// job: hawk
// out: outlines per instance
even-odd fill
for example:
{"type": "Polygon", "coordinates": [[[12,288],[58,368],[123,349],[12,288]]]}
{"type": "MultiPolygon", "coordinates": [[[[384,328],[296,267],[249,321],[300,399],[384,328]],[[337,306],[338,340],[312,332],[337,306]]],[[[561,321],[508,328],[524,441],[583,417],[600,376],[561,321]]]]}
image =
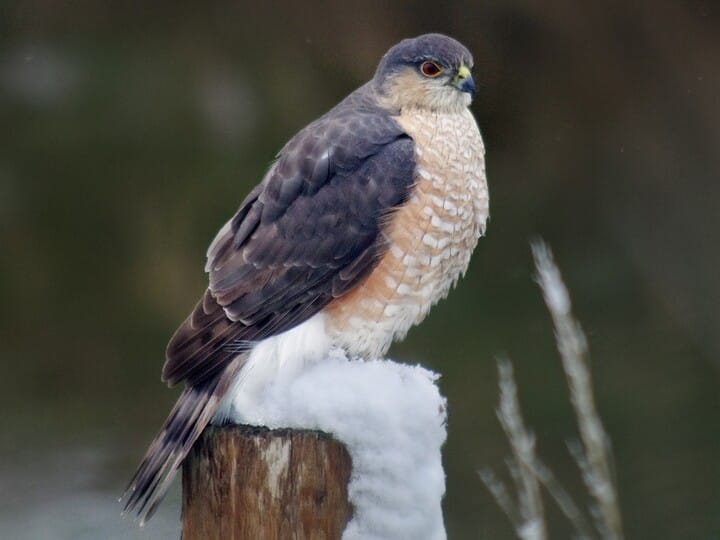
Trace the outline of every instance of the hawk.
{"type": "Polygon", "coordinates": [[[207,251],[208,290],[169,342],[162,377],[169,385],[184,383],[185,388],[125,491],[125,511],[135,511],[142,521],[152,516],[187,453],[208,423],[242,416],[242,403],[277,376],[291,376],[309,362],[320,360],[336,347],[351,357],[378,358],[384,354],[394,340],[403,338],[411,326],[418,324],[465,272],[478,238],[484,233],[489,202],[484,163],[484,145],[470,107],[475,88],[471,72],[474,62],[468,49],[454,39],[440,34],[428,34],[399,42],[382,57],[373,78],[294,136],[282,149],[259,185],[245,198],[236,214],[218,233],[207,251]]]}

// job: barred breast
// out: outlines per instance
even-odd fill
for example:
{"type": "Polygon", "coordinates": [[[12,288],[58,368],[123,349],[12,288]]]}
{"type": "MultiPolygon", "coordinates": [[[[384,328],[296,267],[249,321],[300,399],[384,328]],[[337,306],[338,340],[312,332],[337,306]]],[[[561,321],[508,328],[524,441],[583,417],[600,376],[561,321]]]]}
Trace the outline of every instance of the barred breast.
{"type": "Polygon", "coordinates": [[[344,348],[351,354],[372,358],[383,356],[394,339],[402,338],[412,326],[423,320],[432,306],[447,295],[450,289],[465,272],[478,238],[484,233],[488,212],[489,197],[485,174],[484,145],[475,120],[468,109],[453,114],[424,111],[407,111],[395,118],[415,142],[416,166],[414,187],[408,202],[393,214],[384,231],[389,248],[375,269],[364,282],[326,308],[327,329],[334,343],[344,348]]]}

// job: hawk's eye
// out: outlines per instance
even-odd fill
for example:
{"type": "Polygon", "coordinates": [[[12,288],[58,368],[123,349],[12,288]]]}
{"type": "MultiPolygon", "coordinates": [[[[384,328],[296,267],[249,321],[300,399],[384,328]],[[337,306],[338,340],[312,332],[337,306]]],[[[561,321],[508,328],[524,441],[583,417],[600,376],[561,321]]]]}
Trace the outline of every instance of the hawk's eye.
{"type": "Polygon", "coordinates": [[[426,61],[421,64],[420,69],[423,74],[428,77],[436,77],[442,72],[442,68],[436,63],[431,61],[426,61]]]}

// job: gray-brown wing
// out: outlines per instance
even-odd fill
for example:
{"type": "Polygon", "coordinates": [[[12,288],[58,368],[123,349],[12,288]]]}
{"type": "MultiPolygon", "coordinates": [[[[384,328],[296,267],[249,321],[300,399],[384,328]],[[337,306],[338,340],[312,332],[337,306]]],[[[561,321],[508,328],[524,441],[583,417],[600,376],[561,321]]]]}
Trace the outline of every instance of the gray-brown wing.
{"type": "Polygon", "coordinates": [[[218,372],[239,352],[257,340],[285,331],[314,315],[332,300],[346,292],[368,275],[386,249],[381,231],[387,215],[406,200],[412,185],[414,168],[414,143],[388,114],[370,110],[359,112],[355,110],[327,115],[304,129],[286,145],[264,180],[248,197],[235,216],[218,235],[208,251],[209,289],[192,314],[178,330],[169,344],[163,378],[172,384],[183,380],[195,384],[218,372]]]}

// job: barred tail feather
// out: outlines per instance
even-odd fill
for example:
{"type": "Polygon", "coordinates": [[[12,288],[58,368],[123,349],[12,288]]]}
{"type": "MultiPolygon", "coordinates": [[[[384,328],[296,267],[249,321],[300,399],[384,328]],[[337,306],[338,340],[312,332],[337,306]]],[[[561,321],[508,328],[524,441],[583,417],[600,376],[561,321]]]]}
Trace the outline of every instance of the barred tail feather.
{"type": "Polygon", "coordinates": [[[142,525],[152,516],[164,497],[182,462],[206,426],[211,421],[220,402],[235,374],[244,361],[247,355],[239,355],[218,375],[193,386],[186,387],[177,401],[160,432],[152,442],[146,454],[126,489],[121,499],[124,503],[124,513],[136,513],[137,517],[142,525]]]}

